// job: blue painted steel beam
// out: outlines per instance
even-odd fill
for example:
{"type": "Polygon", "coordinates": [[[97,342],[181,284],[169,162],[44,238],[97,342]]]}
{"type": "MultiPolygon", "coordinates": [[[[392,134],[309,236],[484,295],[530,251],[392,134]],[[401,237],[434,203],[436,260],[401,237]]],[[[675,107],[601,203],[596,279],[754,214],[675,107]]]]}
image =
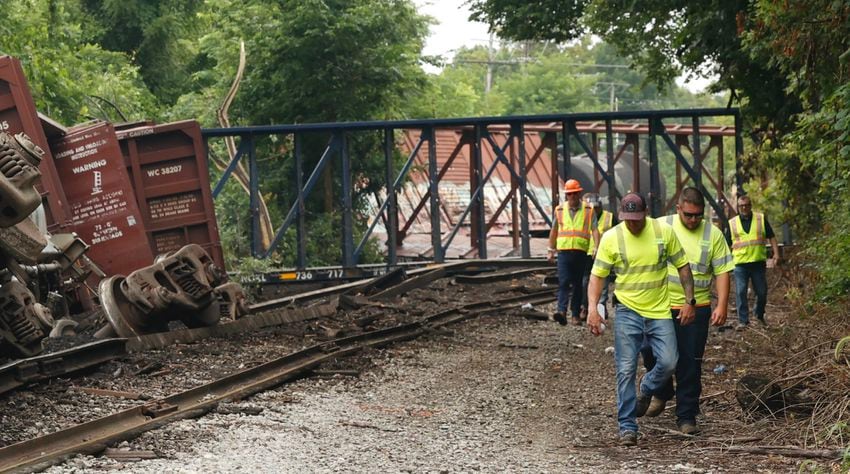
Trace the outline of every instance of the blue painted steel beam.
{"type": "MultiPolygon", "coordinates": [[[[499,147],[495,142],[489,132],[485,129],[484,133],[487,140],[488,140],[497,156],[495,161],[503,163],[515,179],[519,182],[524,181],[524,177],[519,175],[513,168],[504,153],[511,140],[507,140],[505,147],[499,147]]],[[[545,210],[534,195],[526,191],[525,195],[530,199],[546,222],[551,225],[548,215],[545,210]]]]}
{"type": "Polygon", "coordinates": [[[342,264],[344,268],[350,268],[355,266],[353,238],[353,190],[351,172],[351,162],[349,152],[348,141],[345,132],[340,132],[337,136],[339,147],[341,164],[340,175],[342,187],[342,194],[341,198],[342,210],[342,264]]]}
{"type": "Polygon", "coordinates": [[[445,252],[442,246],[442,236],[440,214],[440,199],[438,187],[439,183],[439,179],[437,166],[436,145],[436,135],[434,127],[427,127],[422,132],[428,136],[428,158],[430,203],[431,239],[434,262],[443,264],[445,252]]]}
{"type": "MultiPolygon", "coordinates": [[[[478,250],[479,259],[486,259],[488,253],[486,237],[487,236],[486,217],[486,208],[483,193],[476,196],[474,192],[470,199],[470,205],[474,211],[475,229],[477,233],[476,237],[478,250]]],[[[484,127],[480,125],[476,125],[474,135],[474,148],[472,181],[471,182],[470,190],[477,189],[484,179],[483,175],[482,142],[484,127]]]]}
{"type": "Polygon", "coordinates": [[[252,256],[256,258],[263,253],[259,220],[259,175],[255,150],[255,142],[252,135],[248,137],[249,142],[248,150],[250,190],[249,197],[249,201],[251,221],[251,242],[252,256]]]}
{"type": "Polygon", "coordinates": [[[682,166],[694,182],[696,186],[708,201],[719,217],[725,229],[726,223],[726,218],[725,209],[717,203],[713,196],[704,186],[701,180],[697,180],[696,172],[688,162],[674,142],[666,132],[661,118],[656,119],[658,135],[662,138],[674,155],[676,159],[682,166]]]}
{"type": "MultiPolygon", "coordinates": [[[[308,195],[317,182],[328,161],[332,158],[333,152],[338,145],[335,134],[331,139],[322,156],[310,176],[302,191],[303,195],[308,195]]],[[[283,222],[276,232],[275,236],[269,248],[265,253],[264,258],[268,258],[276,248],[285,233],[291,224],[298,210],[298,203],[294,203],[290,208],[283,222]]]]}
{"type": "MultiPolygon", "coordinates": [[[[212,192],[213,199],[216,199],[217,197],[223,189],[225,184],[237,166],[242,156],[253,141],[253,136],[247,135],[241,138],[239,146],[237,150],[212,192]]],[[[208,144],[206,149],[209,149],[208,144]]]]}
{"type": "Polygon", "coordinates": [[[647,198],[649,202],[650,209],[652,217],[659,217],[661,213],[661,207],[662,203],[660,173],[659,161],[656,138],[658,133],[657,126],[660,124],[653,120],[649,120],[649,134],[648,139],[650,170],[650,194],[647,198]]]}
{"type": "MultiPolygon", "coordinates": [[[[580,135],[574,122],[569,122],[569,128],[570,134],[574,135],[575,138],[580,146],[590,158],[596,170],[598,171],[605,181],[610,183],[607,171],[601,167],[598,158],[598,154],[588,146],[584,139],[580,135]]],[[[621,196],[617,189],[609,186],[609,206],[611,203],[611,195],[613,194],[615,198],[622,197],[621,196]]]]}
{"type": "Polygon", "coordinates": [[[700,183],[702,182],[702,162],[703,158],[702,155],[699,117],[692,117],[693,143],[692,154],[694,162],[693,166],[696,176],[695,182],[700,183]]]}
{"type": "Polygon", "coordinates": [[[496,125],[519,121],[527,123],[546,123],[568,121],[602,121],[606,120],[619,121],[658,118],[690,118],[694,116],[727,116],[736,112],[736,108],[699,108],[697,109],[682,109],[639,111],[600,112],[565,114],[551,114],[508,116],[415,120],[342,122],[289,125],[274,125],[203,129],[202,134],[207,137],[218,137],[251,134],[283,134],[303,132],[370,130],[389,128],[400,129],[420,129],[430,127],[453,127],[483,125],[496,125]]]}
{"type": "MultiPolygon", "coordinates": [[[[737,196],[741,196],[746,194],[746,191],[743,180],[743,174],[741,158],[743,155],[743,147],[744,149],[743,139],[741,134],[742,126],[742,118],[739,109],[731,109],[734,113],[734,124],[736,132],[735,137],[735,160],[737,196]]],[[[734,206],[737,210],[737,201],[734,206]]]]}
{"type": "MultiPolygon", "coordinates": [[[[387,232],[387,264],[389,268],[397,263],[397,245],[398,223],[397,188],[393,183],[394,169],[393,165],[394,145],[394,130],[389,128],[384,130],[384,150],[385,166],[386,202],[388,203],[387,212],[387,225],[385,225],[387,232]]],[[[359,257],[359,251],[355,253],[359,257]]]]}
{"type": "MultiPolygon", "coordinates": [[[[390,207],[394,207],[396,212],[390,211],[390,219],[394,220],[395,224],[395,228],[393,236],[393,242],[397,243],[398,229],[397,198],[396,194],[400,188],[402,182],[409,171],[422,146],[425,141],[425,135],[423,134],[408,157],[406,161],[392,185],[392,201],[386,198],[377,213],[382,214],[390,207]]],[[[377,224],[377,217],[369,227],[357,246],[354,253],[356,259],[358,259],[368,239],[373,232],[377,224]]],[[[391,149],[388,153],[385,148],[385,154],[392,153],[391,149]]],[[[392,166],[391,156],[389,166],[392,166]]],[[[393,252],[395,255],[395,246],[393,252]]],[[[390,129],[389,133],[393,133],[390,129]]],[[[391,142],[389,146],[393,146],[391,142]]],[[[388,146],[385,142],[385,147],[388,146]]]]}
{"type": "Polygon", "coordinates": [[[296,201],[297,210],[296,215],[297,222],[296,225],[296,264],[298,269],[302,269],[306,268],[306,249],[305,206],[303,188],[303,144],[302,135],[296,134],[294,138],[295,172],[295,180],[297,192],[296,201]]]}
{"type": "MultiPolygon", "coordinates": [[[[609,192],[608,191],[609,208],[614,209],[617,205],[616,196],[620,194],[617,190],[614,155],[614,148],[612,127],[612,123],[610,120],[606,120],[606,144],[607,168],[610,172],[607,173],[607,181],[609,192]]],[[[640,172],[640,171],[638,168],[635,172],[638,177],[640,172]]]]}
{"type": "MultiPolygon", "coordinates": [[[[511,124],[511,131],[512,139],[518,139],[518,155],[519,175],[520,179],[519,183],[520,199],[520,216],[521,222],[520,226],[521,236],[521,252],[522,258],[530,258],[530,234],[528,212],[529,214],[527,193],[528,194],[526,175],[527,177],[526,162],[525,137],[523,122],[511,124]]],[[[546,214],[545,211],[543,214],[545,219],[546,214]]]]}

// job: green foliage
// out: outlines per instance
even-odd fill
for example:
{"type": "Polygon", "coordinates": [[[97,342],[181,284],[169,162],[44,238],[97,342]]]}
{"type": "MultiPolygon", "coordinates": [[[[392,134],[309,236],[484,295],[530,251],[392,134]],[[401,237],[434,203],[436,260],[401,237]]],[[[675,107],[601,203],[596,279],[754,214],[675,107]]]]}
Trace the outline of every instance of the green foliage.
{"type": "Polygon", "coordinates": [[[253,124],[278,123],[327,122],[397,118],[406,98],[424,81],[424,74],[419,66],[419,58],[427,31],[428,19],[417,13],[413,4],[406,0],[306,0],[267,5],[266,20],[252,26],[252,37],[249,43],[249,59],[253,65],[246,77],[244,94],[240,95],[239,102],[246,100],[241,112],[253,124]]]}
{"type": "Polygon", "coordinates": [[[821,296],[828,297],[846,294],[850,288],[850,224],[850,215],[847,211],[850,207],[850,84],[845,84],[837,89],[818,112],[804,115],[799,122],[797,130],[787,138],[783,147],[768,155],[793,207],[797,210],[795,214],[798,230],[808,237],[806,244],[807,252],[817,264],[816,269],[822,277],[818,290],[821,296]],[[808,189],[798,189],[799,182],[817,183],[808,189]],[[801,176],[810,178],[801,181],[801,176]]]}
{"type": "Polygon", "coordinates": [[[81,0],[82,8],[87,20],[81,23],[92,41],[99,44],[105,49],[126,54],[137,65],[144,80],[150,89],[163,103],[172,104],[185,90],[185,84],[189,78],[195,55],[194,28],[196,24],[195,15],[204,4],[202,0],[81,0]]]}
{"type": "Polygon", "coordinates": [[[552,40],[558,42],[565,42],[579,37],[585,30],[580,20],[590,0],[546,0],[538,1],[516,0],[473,0],[470,2],[471,18],[489,24],[491,31],[499,32],[499,36],[521,40],[552,40]]]}
{"type": "Polygon", "coordinates": [[[7,54],[21,59],[36,106],[46,114],[62,122],[75,123],[96,117],[111,120],[122,120],[121,114],[129,120],[157,117],[156,97],[144,86],[137,69],[125,55],[104,50],[100,45],[88,43],[81,28],[82,14],[74,1],[35,1],[13,0],[4,3],[0,13],[0,54],[7,54]]]}

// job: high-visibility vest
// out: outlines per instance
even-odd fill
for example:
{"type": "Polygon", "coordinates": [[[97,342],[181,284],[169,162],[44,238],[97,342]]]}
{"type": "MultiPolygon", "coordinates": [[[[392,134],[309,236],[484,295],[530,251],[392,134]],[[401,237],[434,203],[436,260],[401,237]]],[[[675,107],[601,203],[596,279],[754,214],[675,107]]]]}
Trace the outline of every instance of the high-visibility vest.
{"type": "MultiPolygon", "coordinates": [[[[721,232],[711,224],[704,221],[700,223],[702,230],[698,227],[695,232],[689,230],[680,222],[675,222],[679,215],[671,215],[660,218],[672,226],[688,258],[694,281],[694,297],[697,301],[698,306],[710,304],[710,288],[715,268],[722,268],[731,262],[732,258],[728,251],[721,255],[712,255],[712,232],[721,232]]],[[[671,303],[674,307],[683,305],[686,300],[677,269],[672,265],[668,265],[668,278],[671,303]]],[[[717,235],[716,239],[723,239],[722,235],[717,235]]]]}
{"type": "Polygon", "coordinates": [[[561,215],[558,221],[558,231],[556,243],[557,250],[579,250],[587,252],[591,238],[591,229],[592,213],[589,209],[582,206],[571,218],[568,205],[563,205],[561,208],[561,215]]]}
{"type": "Polygon", "coordinates": [[[739,216],[729,220],[730,230],[732,241],[731,249],[735,265],[746,263],[762,261],[767,260],[767,251],[766,246],[768,242],[765,235],[765,223],[763,214],[754,212],[749,232],[743,232],[743,226],[739,216]]]}
{"type": "MultiPolygon", "coordinates": [[[[635,292],[635,296],[640,297],[642,291],[665,287],[667,283],[667,264],[668,258],[665,244],[661,230],[661,225],[656,219],[648,219],[648,223],[652,228],[657,251],[657,258],[654,263],[635,265],[630,262],[628,249],[625,243],[625,225],[619,225],[614,228],[616,233],[621,262],[614,267],[616,273],[615,292],[635,292]]],[[[664,296],[666,301],[666,292],[664,296]]]]}
{"type": "MultiPolygon", "coordinates": [[[[601,237],[605,232],[613,227],[613,215],[610,211],[603,210],[601,215],[598,220],[597,229],[601,239],[601,237]]],[[[596,249],[596,242],[591,238],[589,245],[588,251],[588,255],[593,255],[596,249]]]]}

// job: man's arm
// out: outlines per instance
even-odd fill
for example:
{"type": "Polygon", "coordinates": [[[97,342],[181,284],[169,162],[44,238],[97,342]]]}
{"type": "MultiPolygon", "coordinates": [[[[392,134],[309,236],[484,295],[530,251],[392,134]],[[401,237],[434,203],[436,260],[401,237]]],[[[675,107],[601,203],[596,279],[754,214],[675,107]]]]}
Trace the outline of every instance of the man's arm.
{"type": "Polygon", "coordinates": [[[770,238],[769,241],[772,248],[773,256],[768,263],[768,267],[773,267],[777,266],[780,260],[780,256],[778,244],[777,240],[774,235],[774,237],[770,238]]]}
{"type": "Polygon", "coordinates": [[[597,250],[598,252],[600,239],[600,234],[597,227],[592,228],[592,238],[595,244],[594,247],[594,252],[593,256],[595,259],[595,254],[597,250]]]}
{"type": "Polygon", "coordinates": [[[688,263],[687,263],[677,269],[684,292],[686,302],[680,310],[678,318],[681,325],[686,325],[692,323],[695,317],[695,307],[687,303],[694,299],[694,282],[692,272],[688,263]]]}
{"type": "Polygon", "coordinates": [[[602,289],[605,283],[605,279],[591,273],[588,285],[588,310],[587,323],[591,333],[597,336],[602,335],[602,327],[601,329],[602,320],[601,316],[598,312],[597,308],[602,289]]]}
{"type": "Polygon", "coordinates": [[[711,324],[715,326],[721,326],[726,323],[730,288],[730,272],[725,272],[715,276],[715,281],[717,293],[717,305],[712,313],[711,320],[711,324]]]}

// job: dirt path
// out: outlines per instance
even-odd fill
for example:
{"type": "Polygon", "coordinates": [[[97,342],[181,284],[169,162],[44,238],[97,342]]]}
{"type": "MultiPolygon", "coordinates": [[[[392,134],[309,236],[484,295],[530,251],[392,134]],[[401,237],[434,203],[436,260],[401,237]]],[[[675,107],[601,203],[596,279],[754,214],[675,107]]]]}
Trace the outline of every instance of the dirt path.
{"type": "Polygon", "coordinates": [[[594,339],[586,329],[526,320],[516,314],[483,317],[415,341],[345,360],[338,367],[361,369],[361,377],[310,378],[259,395],[236,405],[237,412],[246,407],[263,409],[259,415],[214,414],[169,425],[121,446],[128,450],[151,449],[162,458],[130,463],[99,457],[78,457],[48,472],[88,471],[164,472],[432,472],[793,472],[799,461],[780,457],[724,454],[720,448],[755,430],[743,418],[731,391],[738,376],[748,370],[748,363],[764,363],[750,354],[758,351],[755,341],[771,335],[765,331],[711,333],[706,354],[704,395],[718,394],[703,402],[704,417],[699,420],[705,431],[700,437],[688,440],[674,434],[675,420],[669,408],[659,419],[641,420],[642,437],[637,448],[617,447],[613,355],[605,349],[613,345],[612,331],[594,339]],[[714,374],[714,366],[725,365],[726,371],[714,374]]]}

